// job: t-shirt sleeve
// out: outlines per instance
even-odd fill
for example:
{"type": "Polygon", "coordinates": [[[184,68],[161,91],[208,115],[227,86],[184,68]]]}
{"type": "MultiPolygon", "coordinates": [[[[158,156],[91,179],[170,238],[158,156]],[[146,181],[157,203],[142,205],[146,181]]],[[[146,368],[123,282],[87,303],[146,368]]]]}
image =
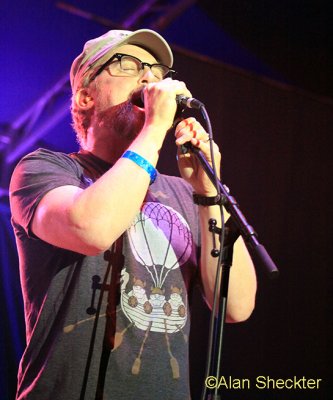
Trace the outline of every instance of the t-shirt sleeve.
{"type": "Polygon", "coordinates": [[[40,201],[46,193],[55,188],[67,185],[71,185],[79,187],[83,187],[83,183],[80,176],[80,172],[74,161],[67,154],[52,152],[44,149],[40,149],[27,155],[19,162],[14,171],[12,176],[9,190],[10,194],[10,203],[13,223],[21,226],[30,237],[34,237],[31,231],[30,226],[36,208],[40,201]]]}

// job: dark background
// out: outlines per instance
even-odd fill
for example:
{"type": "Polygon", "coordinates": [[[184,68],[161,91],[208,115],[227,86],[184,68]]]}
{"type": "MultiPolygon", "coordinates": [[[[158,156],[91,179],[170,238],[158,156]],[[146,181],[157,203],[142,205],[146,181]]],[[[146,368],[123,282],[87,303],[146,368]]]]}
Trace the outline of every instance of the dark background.
{"type": "MultiPolygon", "coordinates": [[[[184,11],[175,15],[166,23],[165,18],[171,10],[178,10],[183,1],[156,2],[150,13],[135,21],[133,28],[156,27],[175,48],[175,67],[194,95],[205,103],[213,124],[214,135],[223,152],[223,182],[227,184],[238,201],[243,212],[279,268],[280,278],[271,282],[259,268],[257,306],[251,318],[246,323],[226,326],[222,368],[223,375],[251,379],[251,390],[223,390],[223,399],[320,399],[327,400],[332,386],[332,288],[331,243],[332,201],[331,178],[332,172],[331,139],[333,117],[332,46],[332,16],[328,1],[228,1],[195,1],[184,11]],[[257,390],[254,381],[259,375],[281,378],[305,377],[323,380],[319,390],[257,390]]],[[[77,149],[71,128],[68,107],[70,94],[66,83],[55,89],[56,82],[67,73],[72,60],[81,50],[83,42],[106,31],[109,23],[125,25],[135,10],[147,2],[85,1],[70,1],[75,6],[92,14],[83,17],[54,1],[1,3],[0,44],[1,56],[0,71],[2,79],[0,149],[1,174],[0,225],[1,265],[0,398],[11,400],[14,394],[17,364],[24,347],[24,324],[14,239],[10,228],[7,189],[10,172],[21,155],[39,146],[67,152],[77,149]],[[97,16],[105,17],[103,26],[97,16]]],[[[198,399],[203,382],[209,312],[196,295],[193,315],[192,354],[191,358],[193,399],[198,399]]],[[[174,144],[169,136],[159,166],[160,171],[177,174],[174,144]]]]}

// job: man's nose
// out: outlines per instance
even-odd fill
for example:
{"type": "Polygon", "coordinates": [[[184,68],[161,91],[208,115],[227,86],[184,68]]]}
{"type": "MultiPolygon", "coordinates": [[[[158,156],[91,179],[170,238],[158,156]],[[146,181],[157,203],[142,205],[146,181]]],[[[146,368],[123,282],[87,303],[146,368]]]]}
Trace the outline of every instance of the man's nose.
{"type": "Polygon", "coordinates": [[[140,80],[141,83],[145,83],[156,82],[160,80],[152,73],[152,72],[151,68],[148,66],[144,66],[144,69],[141,71],[140,80]]]}

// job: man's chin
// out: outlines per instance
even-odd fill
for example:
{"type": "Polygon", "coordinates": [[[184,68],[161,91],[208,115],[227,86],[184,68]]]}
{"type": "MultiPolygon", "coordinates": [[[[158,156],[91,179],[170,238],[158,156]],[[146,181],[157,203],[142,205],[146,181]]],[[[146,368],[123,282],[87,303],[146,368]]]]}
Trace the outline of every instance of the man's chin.
{"type": "Polygon", "coordinates": [[[122,138],[128,141],[133,141],[138,135],[142,129],[144,124],[145,118],[145,114],[143,109],[132,104],[131,102],[127,101],[99,112],[97,116],[98,122],[101,127],[117,134],[117,136],[122,138]]]}

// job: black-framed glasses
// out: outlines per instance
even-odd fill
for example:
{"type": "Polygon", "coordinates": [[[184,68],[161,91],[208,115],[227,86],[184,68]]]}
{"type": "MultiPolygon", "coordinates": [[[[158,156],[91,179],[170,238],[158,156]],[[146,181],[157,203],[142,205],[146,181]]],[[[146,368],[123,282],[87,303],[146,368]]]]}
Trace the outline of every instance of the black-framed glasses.
{"type": "Polygon", "coordinates": [[[146,66],[150,68],[154,76],[159,80],[161,80],[167,77],[171,77],[177,72],[163,64],[156,63],[152,64],[142,61],[136,57],[126,54],[116,53],[108,60],[94,73],[92,75],[89,80],[92,81],[104,70],[108,68],[111,75],[116,76],[138,76],[142,70],[143,71],[146,66]]]}

